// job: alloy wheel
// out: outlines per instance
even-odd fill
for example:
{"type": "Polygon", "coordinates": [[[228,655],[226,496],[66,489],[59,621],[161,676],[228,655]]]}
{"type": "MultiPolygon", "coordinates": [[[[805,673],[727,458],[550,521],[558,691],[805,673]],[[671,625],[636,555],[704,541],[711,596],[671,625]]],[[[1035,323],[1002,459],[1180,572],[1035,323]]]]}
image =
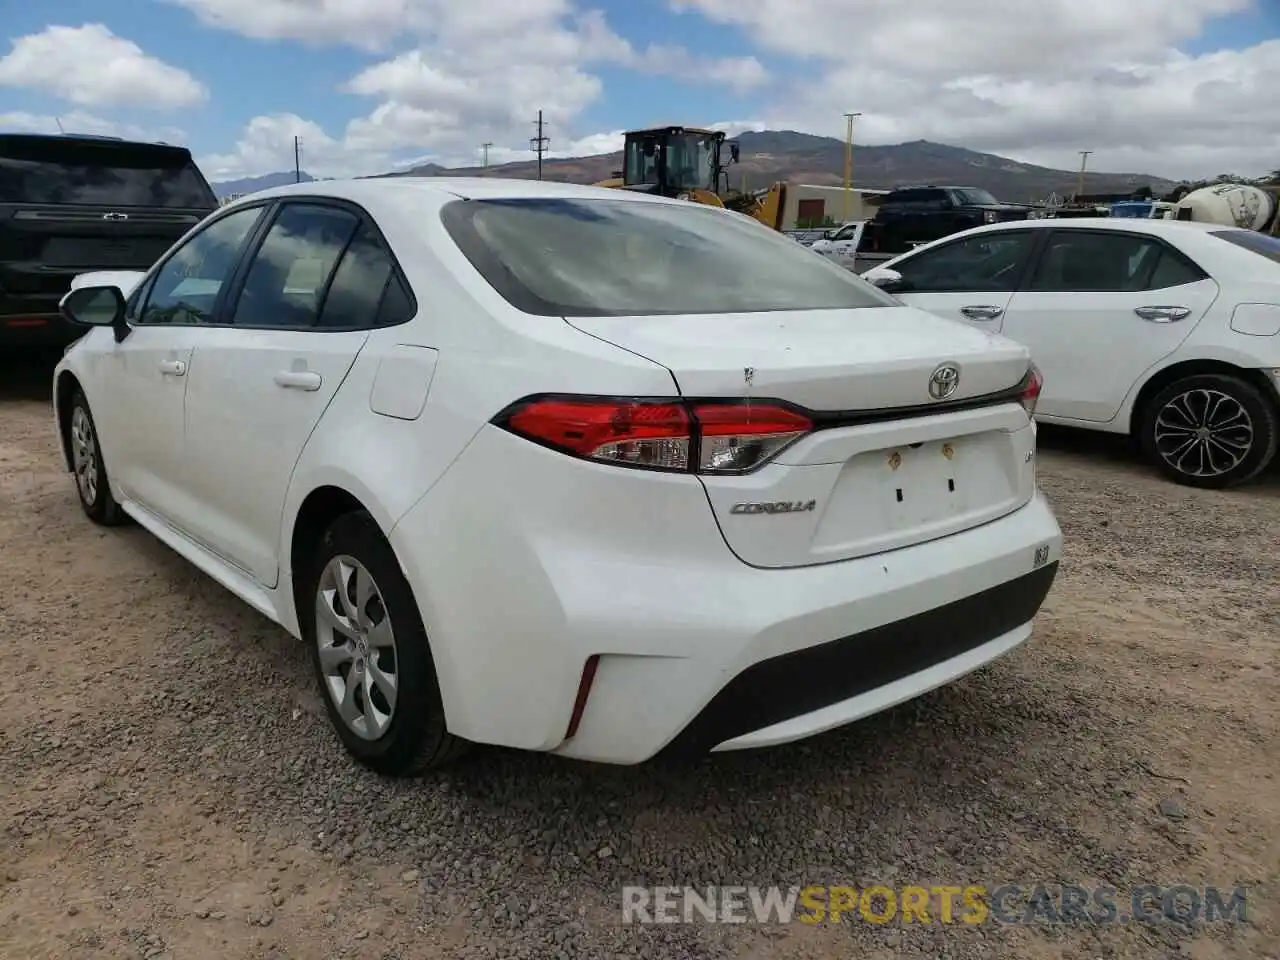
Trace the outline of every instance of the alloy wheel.
{"type": "Polygon", "coordinates": [[[394,632],[379,587],[366,567],[352,556],[340,555],[329,560],[320,576],[315,597],[316,640],[325,687],[343,721],[350,730],[365,741],[377,740],[387,731],[395,712],[398,687],[398,662],[394,632]]]}
{"type": "Polygon", "coordinates": [[[97,501],[99,476],[97,443],[93,425],[86,410],[81,406],[76,406],[73,412],[70,429],[73,464],[78,490],[85,505],[91,506],[97,501]]]}
{"type": "Polygon", "coordinates": [[[1175,395],[1159,410],[1154,425],[1154,443],[1157,453],[1174,470],[1192,477],[1207,478],[1221,476],[1238,467],[1250,453],[1254,443],[1254,424],[1249,412],[1236,398],[1219,389],[1196,388],[1175,395]]]}

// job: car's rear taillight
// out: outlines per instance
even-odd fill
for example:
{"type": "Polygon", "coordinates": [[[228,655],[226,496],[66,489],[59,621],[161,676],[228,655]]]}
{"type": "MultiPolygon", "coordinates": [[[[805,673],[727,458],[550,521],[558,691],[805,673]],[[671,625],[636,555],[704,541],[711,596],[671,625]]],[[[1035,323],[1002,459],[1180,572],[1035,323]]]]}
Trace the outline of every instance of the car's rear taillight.
{"type": "Polygon", "coordinates": [[[745,473],[764,464],[814,427],[810,418],[774,401],[704,401],[693,403],[669,400],[569,397],[548,397],[523,401],[494,419],[497,425],[527,439],[590,460],[646,469],[713,474],[745,473]]]}
{"type": "Polygon", "coordinates": [[[1029,369],[1025,381],[1022,394],[1019,399],[1029,417],[1033,417],[1043,385],[1043,379],[1037,367],[1032,364],[1029,369]]]}

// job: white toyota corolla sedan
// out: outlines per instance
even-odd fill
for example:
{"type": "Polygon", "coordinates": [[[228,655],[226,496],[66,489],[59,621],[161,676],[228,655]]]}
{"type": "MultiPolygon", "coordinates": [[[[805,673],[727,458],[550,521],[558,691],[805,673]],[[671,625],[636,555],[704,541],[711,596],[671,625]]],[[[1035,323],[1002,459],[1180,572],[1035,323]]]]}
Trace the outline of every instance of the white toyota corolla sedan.
{"type": "Polygon", "coordinates": [[[784,743],[848,723],[958,678],[1025,642],[1059,565],[1062,534],[1035,481],[1034,407],[1041,383],[1025,346],[900,304],[889,295],[752,220],[695,204],[582,186],[519,181],[396,178],[302,184],[254,194],[212,213],[144,275],[85,279],[64,299],[64,313],[90,328],[55,369],[56,427],[86,515],[102,525],[132,519],[310,647],[324,701],[341,740],[358,760],[389,775],[422,772],[476,741],[614,763],[784,743]]]}

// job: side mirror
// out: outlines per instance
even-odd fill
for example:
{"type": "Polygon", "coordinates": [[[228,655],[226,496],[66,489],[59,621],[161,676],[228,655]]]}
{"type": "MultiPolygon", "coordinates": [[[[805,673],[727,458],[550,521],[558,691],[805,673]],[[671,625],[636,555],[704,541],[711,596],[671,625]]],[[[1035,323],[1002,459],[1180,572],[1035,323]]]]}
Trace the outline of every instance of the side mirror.
{"type": "Polygon", "coordinates": [[[734,142],[730,144],[730,152],[731,162],[736,163],[740,161],[740,144],[734,142]]]}
{"type": "Polygon", "coordinates": [[[60,302],[60,311],[63,317],[74,323],[87,326],[109,326],[113,328],[118,342],[128,333],[128,326],[125,320],[126,301],[120,289],[114,285],[81,287],[68,292],[60,302]]]}
{"type": "Polygon", "coordinates": [[[862,274],[863,279],[886,292],[892,292],[905,290],[907,285],[902,275],[894,270],[882,267],[876,267],[862,274]]]}

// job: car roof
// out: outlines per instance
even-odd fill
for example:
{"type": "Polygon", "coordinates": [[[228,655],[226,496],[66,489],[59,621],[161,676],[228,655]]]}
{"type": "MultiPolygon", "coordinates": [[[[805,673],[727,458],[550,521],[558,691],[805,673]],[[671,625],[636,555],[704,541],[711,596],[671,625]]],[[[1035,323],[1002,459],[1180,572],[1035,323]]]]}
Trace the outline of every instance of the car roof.
{"type": "Polygon", "coordinates": [[[986,224],[968,231],[973,233],[1012,229],[1090,229],[1119,230],[1134,233],[1146,233],[1159,236],[1172,234],[1176,236],[1188,230],[1207,232],[1240,229],[1226,225],[1196,221],[1182,221],[1163,219],[1097,217],[1069,217],[1065,218],[1042,218],[986,224]]]}
{"type": "Polygon", "coordinates": [[[457,177],[398,177],[392,176],[336,180],[314,181],[285,185],[248,194],[241,200],[246,201],[294,195],[327,196],[357,200],[395,202],[395,198],[410,195],[430,194],[441,200],[456,198],[469,199],[535,199],[539,198],[572,199],[610,199],[643,202],[688,203],[624,190],[579,184],[511,178],[457,177]]]}

